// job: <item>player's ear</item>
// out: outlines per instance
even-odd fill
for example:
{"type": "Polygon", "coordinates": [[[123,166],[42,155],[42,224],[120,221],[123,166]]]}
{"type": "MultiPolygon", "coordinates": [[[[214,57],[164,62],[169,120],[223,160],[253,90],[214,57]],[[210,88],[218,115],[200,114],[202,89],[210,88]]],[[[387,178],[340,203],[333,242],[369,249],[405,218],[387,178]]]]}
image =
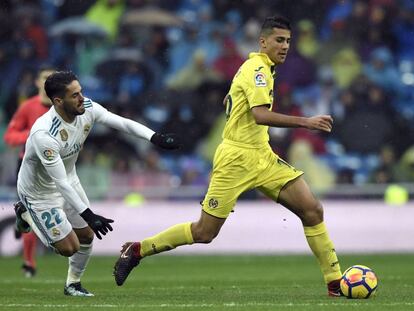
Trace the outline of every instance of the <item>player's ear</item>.
{"type": "Polygon", "coordinates": [[[59,106],[62,105],[63,101],[61,98],[57,97],[53,97],[52,104],[55,104],[59,106]]]}
{"type": "Polygon", "coordinates": [[[266,41],[265,37],[261,36],[260,35],[259,41],[261,48],[266,48],[266,41]]]}

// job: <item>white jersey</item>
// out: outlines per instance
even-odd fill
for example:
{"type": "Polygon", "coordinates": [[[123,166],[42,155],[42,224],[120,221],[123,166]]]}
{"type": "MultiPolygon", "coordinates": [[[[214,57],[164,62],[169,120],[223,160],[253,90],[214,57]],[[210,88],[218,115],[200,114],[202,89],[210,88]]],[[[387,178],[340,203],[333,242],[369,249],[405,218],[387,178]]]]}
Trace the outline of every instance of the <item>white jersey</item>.
{"type": "Polygon", "coordinates": [[[80,213],[87,208],[73,187],[79,180],[76,173],[75,164],[81,149],[95,122],[101,123],[135,136],[150,140],[154,131],[134,121],[113,114],[97,103],[85,98],[84,103],[85,111],[82,115],[78,115],[72,123],[68,123],[63,120],[53,107],[36,121],[33,126],[26,144],[24,158],[18,176],[17,186],[19,193],[35,199],[46,200],[53,193],[60,192],[66,201],[80,213]]]}

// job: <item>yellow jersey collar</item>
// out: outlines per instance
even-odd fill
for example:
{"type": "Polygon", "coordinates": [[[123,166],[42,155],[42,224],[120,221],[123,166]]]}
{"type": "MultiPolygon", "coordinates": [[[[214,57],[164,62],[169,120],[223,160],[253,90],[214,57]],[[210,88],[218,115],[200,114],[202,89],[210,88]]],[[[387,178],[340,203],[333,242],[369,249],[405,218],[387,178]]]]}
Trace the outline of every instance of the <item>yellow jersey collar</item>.
{"type": "Polygon", "coordinates": [[[261,57],[264,62],[270,67],[275,65],[268,56],[268,55],[264,53],[254,52],[249,54],[249,59],[258,56],[256,57],[261,57]]]}

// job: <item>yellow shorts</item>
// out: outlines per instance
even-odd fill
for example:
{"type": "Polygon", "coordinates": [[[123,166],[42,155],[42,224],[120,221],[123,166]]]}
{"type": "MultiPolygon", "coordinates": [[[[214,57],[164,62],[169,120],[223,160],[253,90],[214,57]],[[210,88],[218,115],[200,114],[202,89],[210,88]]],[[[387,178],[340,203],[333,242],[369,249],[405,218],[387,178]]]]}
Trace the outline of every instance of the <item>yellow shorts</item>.
{"type": "Polygon", "coordinates": [[[252,148],[242,147],[226,141],[218,145],[214,158],[211,179],[207,193],[202,203],[203,210],[210,215],[221,218],[227,218],[229,214],[233,209],[238,197],[244,192],[251,189],[256,188],[273,200],[277,201],[281,189],[290,181],[302,175],[304,173],[296,169],[283,160],[271,150],[269,144],[259,148],[252,148]]]}

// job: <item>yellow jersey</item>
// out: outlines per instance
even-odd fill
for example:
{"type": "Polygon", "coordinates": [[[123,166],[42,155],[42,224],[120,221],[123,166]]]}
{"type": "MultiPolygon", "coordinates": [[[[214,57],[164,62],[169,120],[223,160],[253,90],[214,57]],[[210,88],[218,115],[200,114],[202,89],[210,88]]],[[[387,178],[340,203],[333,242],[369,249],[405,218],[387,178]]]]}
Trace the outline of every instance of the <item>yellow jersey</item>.
{"type": "Polygon", "coordinates": [[[272,71],[274,64],[266,54],[262,53],[249,53],[249,59],[243,63],[234,77],[229,92],[226,97],[226,111],[227,121],[222,136],[224,140],[240,146],[253,147],[259,147],[269,141],[268,126],[262,125],[257,125],[253,116],[251,109],[256,106],[267,105],[271,111],[273,102],[273,94],[274,74],[272,71]]]}

